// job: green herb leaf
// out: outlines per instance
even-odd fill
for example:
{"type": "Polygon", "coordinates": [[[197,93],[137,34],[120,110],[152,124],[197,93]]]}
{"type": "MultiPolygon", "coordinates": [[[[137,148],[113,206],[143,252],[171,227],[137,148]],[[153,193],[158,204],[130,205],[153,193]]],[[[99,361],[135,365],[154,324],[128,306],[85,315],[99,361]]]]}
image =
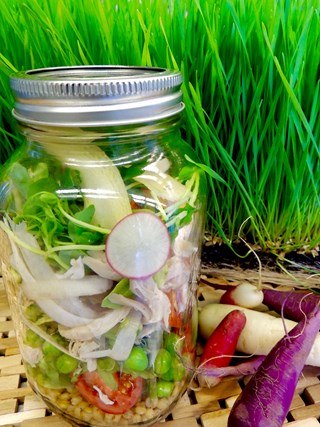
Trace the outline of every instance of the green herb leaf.
{"type": "Polygon", "coordinates": [[[39,179],[34,182],[30,183],[28,189],[28,197],[43,191],[44,187],[48,192],[55,192],[59,187],[56,181],[56,180],[51,177],[47,177],[45,178],[39,179]]]}
{"type": "Polygon", "coordinates": [[[116,309],[122,307],[118,304],[112,303],[109,299],[110,294],[119,294],[124,296],[128,298],[132,298],[133,294],[130,289],[130,283],[128,279],[125,278],[120,280],[110,293],[104,298],[101,304],[102,307],[116,309]]]}
{"type": "MultiPolygon", "coordinates": [[[[69,220],[68,227],[68,232],[71,239],[74,243],[79,244],[94,244],[102,241],[103,237],[101,233],[95,231],[89,230],[70,221],[69,220]]],[[[74,218],[85,223],[90,224],[93,218],[95,211],[94,205],[91,205],[86,208],[78,212],[74,216],[74,218]]]]}

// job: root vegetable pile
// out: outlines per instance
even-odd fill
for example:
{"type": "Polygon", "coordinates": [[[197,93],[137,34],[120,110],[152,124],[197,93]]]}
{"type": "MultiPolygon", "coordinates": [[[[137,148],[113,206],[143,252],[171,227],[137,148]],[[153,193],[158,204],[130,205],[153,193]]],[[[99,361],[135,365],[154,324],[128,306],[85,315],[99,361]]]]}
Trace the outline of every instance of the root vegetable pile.
{"type": "Polygon", "coordinates": [[[200,361],[198,378],[200,385],[214,386],[224,376],[234,376],[253,375],[234,404],[229,417],[228,427],[281,427],[284,423],[289,410],[298,380],[305,365],[311,365],[320,367],[320,319],[319,296],[310,292],[293,290],[288,292],[272,289],[262,289],[263,303],[270,309],[271,313],[245,308],[246,300],[241,308],[232,301],[232,295],[238,295],[236,287],[232,287],[223,294],[219,303],[209,303],[200,309],[199,320],[199,332],[205,343],[203,354],[200,361]],[[228,366],[233,358],[221,357],[222,364],[206,364],[202,362],[207,359],[209,348],[221,348],[220,356],[230,356],[231,352],[225,351],[227,345],[237,351],[237,358],[232,360],[231,366],[228,366]],[[230,333],[222,344],[219,332],[222,324],[226,324],[235,313],[241,313],[245,321],[242,326],[235,319],[233,324],[229,326],[230,333]],[[237,325],[238,333],[233,332],[237,325]]]}

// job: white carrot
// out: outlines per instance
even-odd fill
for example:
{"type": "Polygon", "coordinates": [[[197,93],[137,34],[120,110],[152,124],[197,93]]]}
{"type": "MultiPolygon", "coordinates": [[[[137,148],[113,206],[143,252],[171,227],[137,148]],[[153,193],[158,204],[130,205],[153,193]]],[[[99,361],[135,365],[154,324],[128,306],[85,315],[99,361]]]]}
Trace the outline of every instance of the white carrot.
{"type": "MultiPolygon", "coordinates": [[[[247,320],[246,324],[239,338],[237,346],[237,350],[244,353],[252,355],[267,355],[274,346],[285,334],[296,326],[296,322],[278,317],[275,317],[269,314],[248,309],[242,308],[247,320]]],[[[206,339],[210,336],[212,332],[225,316],[231,311],[235,309],[235,305],[219,304],[207,304],[201,311],[199,317],[199,330],[201,335],[206,339]]],[[[318,334],[307,360],[306,364],[314,366],[320,367],[320,335],[318,334]]]]}

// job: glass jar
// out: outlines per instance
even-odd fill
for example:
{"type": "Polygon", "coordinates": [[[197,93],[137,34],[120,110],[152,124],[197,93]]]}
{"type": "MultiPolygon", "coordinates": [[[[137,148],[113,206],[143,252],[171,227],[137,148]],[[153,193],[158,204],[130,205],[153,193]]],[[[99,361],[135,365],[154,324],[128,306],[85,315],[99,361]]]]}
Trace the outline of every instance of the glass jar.
{"type": "Polygon", "coordinates": [[[206,205],[206,180],[193,151],[181,138],[179,128],[180,114],[184,107],[181,101],[181,73],[158,68],[98,66],[38,69],[17,74],[10,80],[16,101],[13,113],[17,120],[25,142],[3,168],[0,188],[2,237],[6,242],[3,252],[2,269],[19,345],[30,385],[52,410],[76,426],[149,425],[166,416],[188,385],[194,364],[197,327],[196,292],[206,205]]]}

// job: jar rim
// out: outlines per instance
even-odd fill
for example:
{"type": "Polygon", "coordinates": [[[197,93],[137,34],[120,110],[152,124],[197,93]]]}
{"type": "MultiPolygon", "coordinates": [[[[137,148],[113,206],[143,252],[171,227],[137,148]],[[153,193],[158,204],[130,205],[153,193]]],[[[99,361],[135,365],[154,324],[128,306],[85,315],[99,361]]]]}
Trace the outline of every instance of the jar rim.
{"type": "Polygon", "coordinates": [[[15,103],[13,114],[17,120],[25,123],[44,124],[55,126],[90,126],[128,124],[147,122],[169,117],[180,113],[183,109],[181,88],[182,77],[180,72],[158,67],[143,67],[116,65],[93,65],[88,66],[54,67],[34,69],[17,73],[10,77],[11,87],[15,97],[15,103]]]}

